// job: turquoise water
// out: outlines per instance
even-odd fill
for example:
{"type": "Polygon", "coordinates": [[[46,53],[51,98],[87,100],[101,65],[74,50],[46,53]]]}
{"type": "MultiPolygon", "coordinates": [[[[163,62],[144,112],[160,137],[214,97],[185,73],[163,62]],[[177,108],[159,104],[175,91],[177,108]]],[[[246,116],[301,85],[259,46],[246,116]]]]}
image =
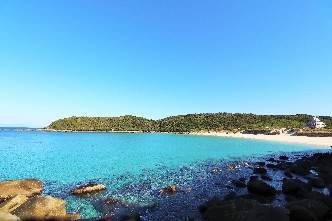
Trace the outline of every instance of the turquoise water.
{"type": "Polygon", "coordinates": [[[193,179],[198,173],[200,177],[209,176],[201,171],[202,167],[197,165],[208,162],[230,161],[243,160],[275,153],[313,150],[313,146],[294,144],[286,144],[275,142],[259,141],[231,138],[193,136],[189,135],[153,134],[105,133],[61,133],[32,131],[28,132],[10,131],[1,131],[0,136],[0,179],[3,180],[33,177],[45,181],[45,193],[65,198],[68,202],[68,210],[77,211],[87,217],[99,216],[101,212],[96,210],[94,204],[98,197],[116,197],[136,205],[152,202],[156,195],[156,191],[168,184],[176,183],[189,189],[193,179]],[[108,188],[107,193],[92,199],[76,198],[68,194],[68,190],[75,184],[88,181],[97,181],[105,183],[108,188]]]}

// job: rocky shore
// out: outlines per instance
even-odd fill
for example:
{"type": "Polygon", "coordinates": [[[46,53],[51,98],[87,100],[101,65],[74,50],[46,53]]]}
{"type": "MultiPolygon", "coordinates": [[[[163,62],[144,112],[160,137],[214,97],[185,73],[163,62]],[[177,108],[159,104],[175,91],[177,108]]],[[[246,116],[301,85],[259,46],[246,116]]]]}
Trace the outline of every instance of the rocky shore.
{"type": "Polygon", "coordinates": [[[3,221],[36,220],[78,220],[81,216],[78,214],[71,214],[66,212],[65,204],[66,204],[64,200],[52,197],[52,196],[41,195],[43,191],[43,184],[41,181],[34,179],[28,179],[24,180],[18,180],[6,181],[0,182],[0,220],[3,221]]]}
{"type": "MultiPolygon", "coordinates": [[[[332,220],[332,153],[325,153],[303,154],[289,156],[283,155],[249,163],[245,162],[236,162],[228,164],[227,169],[229,173],[237,173],[237,168],[243,167],[243,177],[239,177],[229,180],[227,187],[229,191],[222,195],[201,201],[193,210],[187,209],[192,205],[182,205],[181,209],[176,211],[167,210],[172,203],[185,204],[181,199],[194,193],[195,189],[185,189],[175,185],[160,187],[159,196],[161,200],[174,200],[169,202],[163,201],[165,205],[161,203],[138,209],[133,208],[129,211],[109,216],[109,209],[116,207],[132,207],[115,198],[108,198],[100,201],[99,208],[103,208],[105,216],[90,220],[148,221],[146,220],[157,220],[148,214],[152,211],[162,210],[166,220],[241,221],[295,221],[300,220],[309,221],[332,220]],[[172,217],[167,215],[173,213],[172,217]]],[[[80,220],[80,215],[76,213],[67,213],[66,208],[66,202],[62,199],[51,196],[43,195],[43,182],[34,179],[16,180],[0,182],[0,216],[2,221],[33,220],[80,220]]],[[[87,183],[82,185],[77,185],[67,192],[74,197],[91,197],[96,194],[106,191],[106,186],[99,183],[87,183]]],[[[225,168],[213,168],[210,172],[212,177],[222,177],[225,172],[225,168]]],[[[207,187],[221,188],[217,183],[207,187]]],[[[200,197],[207,189],[194,197],[200,197]]]]}
{"type": "Polygon", "coordinates": [[[253,174],[248,181],[242,179],[231,182],[239,188],[247,188],[248,194],[238,196],[235,192],[232,192],[222,199],[218,198],[213,198],[200,207],[200,211],[202,215],[202,220],[207,221],[269,221],[307,221],[332,220],[332,154],[328,153],[317,153],[311,156],[305,156],[293,162],[288,161],[288,157],[283,156],[278,159],[271,158],[266,162],[258,162],[253,169],[253,174]],[[282,181],[281,189],[277,189],[270,185],[267,181],[272,181],[273,178],[266,175],[269,170],[278,170],[284,172],[284,177],[282,181]],[[277,197],[285,199],[282,204],[276,206],[273,202],[277,197]]]}

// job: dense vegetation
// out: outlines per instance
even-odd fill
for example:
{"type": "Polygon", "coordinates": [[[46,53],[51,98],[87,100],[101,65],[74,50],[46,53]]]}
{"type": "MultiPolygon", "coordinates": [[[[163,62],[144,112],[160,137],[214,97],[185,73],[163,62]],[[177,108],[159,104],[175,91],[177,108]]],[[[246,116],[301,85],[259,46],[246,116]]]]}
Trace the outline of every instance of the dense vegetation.
{"type": "Polygon", "coordinates": [[[50,124],[46,129],[62,130],[81,131],[155,131],[155,121],[146,119],[142,117],[140,117],[125,115],[127,116],[115,117],[71,117],[58,120],[50,124]]]}
{"type": "MultiPolygon", "coordinates": [[[[311,116],[306,114],[288,115],[266,115],[219,113],[209,113],[207,114],[191,114],[168,117],[160,120],[150,120],[145,118],[127,115],[119,117],[71,117],[58,120],[50,124],[46,129],[79,131],[148,131],[171,132],[187,132],[210,131],[221,131],[225,130],[230,131],[250,130],[288,128],[301,128],[305,127],[311,116]]],[[[332,117],[326,116],[320,116],[321,120],[327,124],[327,128],[332,128],[332,117]]]]}

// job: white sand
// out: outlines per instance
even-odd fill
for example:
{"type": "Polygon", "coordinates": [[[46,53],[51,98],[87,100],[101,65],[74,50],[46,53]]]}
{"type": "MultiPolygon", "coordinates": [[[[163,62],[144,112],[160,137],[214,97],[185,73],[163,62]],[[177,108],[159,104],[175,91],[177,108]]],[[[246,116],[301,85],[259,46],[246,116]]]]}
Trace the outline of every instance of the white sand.
{"type": "Polygon", "coordinates": [[[236,133],[214,132],[202,132],[198,133],[192,133],[190,134],[197,135],[212,136],[231,137],[235,138],[252,139],[283,142],[305,144],[323,147],[330,148],[331,145],[332,147],[332,137],[317,137],[295,136],[291,136],[286,134],[276,135],[258,135],[248,134],[236,133]]]}

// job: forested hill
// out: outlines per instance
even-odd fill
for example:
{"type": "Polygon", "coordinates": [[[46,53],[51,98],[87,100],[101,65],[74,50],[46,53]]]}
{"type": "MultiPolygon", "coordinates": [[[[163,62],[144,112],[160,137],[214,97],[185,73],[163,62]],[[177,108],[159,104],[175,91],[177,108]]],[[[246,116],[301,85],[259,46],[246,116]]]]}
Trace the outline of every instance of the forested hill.
{"type": "MultiPolygon", "coordinates": [[[[191,114],[168,117],[160,120],[152,120],[140,117],[132,116],[128,115],[119,117],[71,117],[58,120],[50,124],[46,129],[57,130],[82,131],[146,131],[169,132],[187,132],[210,131],[235,130],[265,129],[268,128],[272,129],[283,128],[301,128],[305,127],[311,116],[306,114],[288,115],[263,115],[231,113],[208,113],[206,114],[191,114]]],[[[332,117],[328,116],[321,116],[320,119],[326,123],[328,128],[332,128],[332,117]]]]}

